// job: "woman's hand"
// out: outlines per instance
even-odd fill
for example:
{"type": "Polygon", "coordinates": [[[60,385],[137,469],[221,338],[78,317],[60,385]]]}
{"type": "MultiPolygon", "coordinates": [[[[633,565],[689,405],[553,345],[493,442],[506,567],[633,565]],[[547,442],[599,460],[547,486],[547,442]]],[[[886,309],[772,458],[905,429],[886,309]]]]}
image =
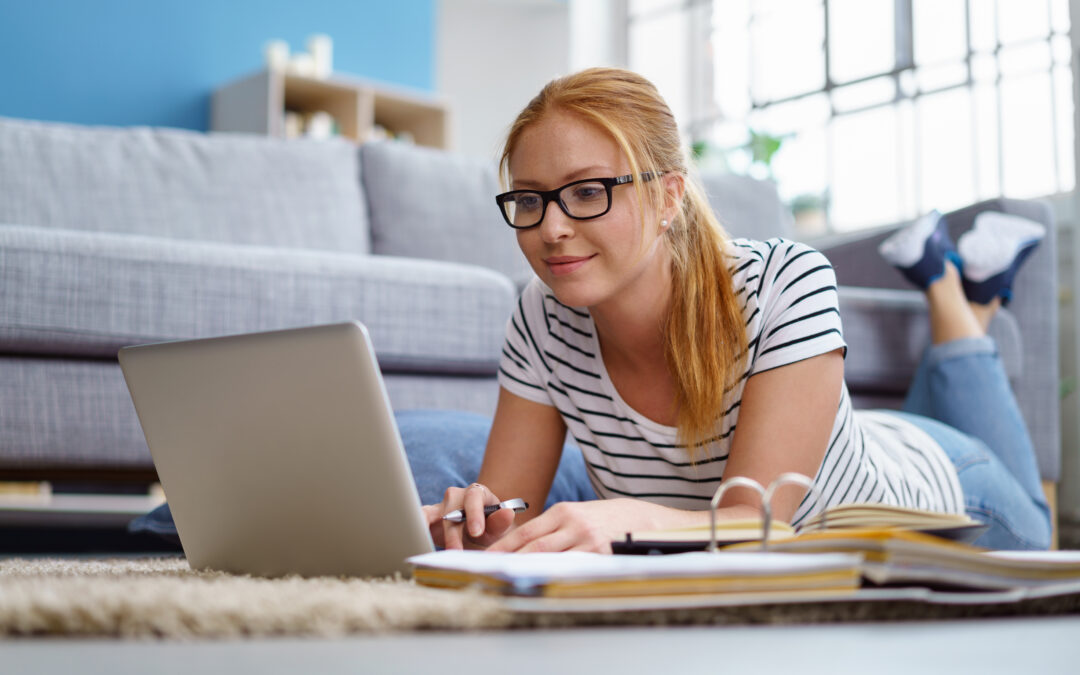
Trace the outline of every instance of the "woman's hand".
{"type": "Polygon", "coordinates": [[[683,511],[635,499],[620,498],[585,502],[560,502],[540,515],[512,530],[489,547],[488,551],[521,552],[555,552],[572,550],[611,553],[612,540],[623,539],[628,531],[657,529],[695,524],[702,514],[683,511]]]}
{"type": "Polygon", "coordinates": [[[486,547],[504,535],[513,526],[515,513],[512,509],[501,509],[485,518],[483,510],[485,506],[499,503],[500,499],[487,487],[478,483],[474,483],[465,488],[452,487],[447,489],[442,504],[424,505],[423,509],[432,538],[436,545],[447,549],[480,548],[486,547]],[[443,519],[444,515],[459,509],[466,514],[465,522],[457,523],[443,519]]]}

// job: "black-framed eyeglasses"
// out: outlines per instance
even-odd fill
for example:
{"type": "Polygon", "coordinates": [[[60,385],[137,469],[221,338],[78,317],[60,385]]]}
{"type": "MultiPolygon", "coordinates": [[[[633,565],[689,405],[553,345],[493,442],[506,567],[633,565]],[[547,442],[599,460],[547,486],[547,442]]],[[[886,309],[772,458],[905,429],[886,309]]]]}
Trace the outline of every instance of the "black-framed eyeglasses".
{"type": "MultiPolygon", "coordinates": [[[[633,174],[615,177],[581,179],[548,191],[526,190],[514,190],[497,195],[495,199],[507,224],[514,229],[527,229],[538,226],[543,220],[548,204],[554,200],[568,217],[578,220],[586,220],[601,217],[610,211],[612,200],[612,191],[615,186],[633,183],[633,174]]],[[[654,172],[644,172],[639,175],[643,181],[651,180],[659,174],[654,172]]]]}

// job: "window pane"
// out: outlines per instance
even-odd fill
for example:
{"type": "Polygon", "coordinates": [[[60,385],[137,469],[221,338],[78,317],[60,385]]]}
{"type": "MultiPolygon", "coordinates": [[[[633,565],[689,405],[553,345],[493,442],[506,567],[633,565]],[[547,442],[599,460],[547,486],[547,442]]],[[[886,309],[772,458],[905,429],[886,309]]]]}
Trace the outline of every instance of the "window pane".
{"type": "Polygon", "coordinates": [[[974,86],[973,96],[975,108],[975,136],[978,140],[975,150],[977,192],[980,200],[995,197],[1001,194],[1000,181],[999,146],[1000,132],[998,110],[998,93],[996,87],[991,84],[974,86]]]}
{"type": "Polygon", "coordinates": [[[913,35],[915,63],[919,65],[932,64],[948,61],[962,60],[966,55],[966,21],[964,0],[913,0],[913,35]]]}
{"type": "Polygon", "coordinates": [[[800,205],[799,212],[794,213],[797,231],[801,238],[825,233],[824,210],[828,188],[825,164],[827,155],[826,128],[822,126],[814,129],[807,129],[786,140],[784,145],[773,163],[773,169],[781,198],[789,205],[800,205]]]}
{"type": "Polygon", "coordinates": [[[916,77],[920,92],[930,92],[966,82],[968,72],[965,64],[961,63],[922,67],[916,70],[916,77]]]}
{"type": "Polygon", "coordinates": [[[839,83],[848,82],[862,77],[892,71],[895,62],[894,11],[893,0],[831,0],[829,14],[831,73],[832,81],[839,83]]]}
{"type": "Polygon", "coordinates": [[[919,153],[918,176],[921,199],[920,212],[935,208],[944,212],[976,201],[974,174],[971,95],[966,88],[921,97],[917,103],[918,137],[919,153]]]}
{"type": "Polygon", "coordinates": [[[851,230],[895,221],[901,219],[900,193],[898,121],[897,108],[889,107],[837,117],[833,120],[829,144],[832,156],[831,207],[832,223],[837,230],[851,230]]]}
{"type": "Polygon", "coordinates": [[[904,97],[914,97],[918,92],[918,85],[915,74],[912,70],[904,70],[899,75],[900,89],[904,97]]]}
{"type": "Polygon", "coordinates": [[[783,10],[755,14],[751,22],[750,30],[752,43],[752,83],[754,100],[765,102],[823,88],[825,80],[823,51],[824,37],[824,9],[818,0],[794,0],[781,6],[783,10]]]}
{"type": "Polygon", "coordinates": [[[1003,192],[1008,197],[1024,198],[1047,195],[1056,192],[1055,167],[1053,147],[1053,122],[1050,91],[1051,82],[1049,72],[1020,78],[1003,80],[1001,87],[1002,102],[1003,192]]]}
{"type": "Polygon", "coordinates": [[[1058,191],[1063,192],[1073,190],[1075,186],[1074,134],[1073,121],[1074,108],[1072,96],[1072,87],[1073,77],[1070,67],[1059,67],[1054,69],[1053,73],[1055,92],[1059,181],[1058,191]]]}
{"type": "Polygon", "coordinates": [[[982,51],[992,51],[997,44],[995,0],[969,0],[969,7],[971,38],[971,45],[973,50],[982,51]]]}
{"type": "Polygon", "coordinates": [[[713,29],[709,45],[713,58],[714,95],[719,114],[726,118],[743,119],[750,111],[750,41],[748,27],[750,19],[748,1],[715,3],[713,7],[713,29]]]}
{"type": "Polygon", "coordinates": [[[1067,34],[1070,28],[1071,24],[1069,12],[1069,0],[1051,0],[1051,23],[1054,31],[1067,34]]]}
{"type": "Polygon", "coordinates": [[[629,12],[631,17],[637,16],[661,10],[670,9],[683,6],[685,4],[684,0],[629,0],[629,12]]]}
{"type": "Polygon", "coordinates": [[[1051,47],[1055,63],[1069,65],[1071,58],[1071,45],[1070,38],[1066,35],[1056,35],[1052,38],[1051,47]]]}
{"type": "Polygon", "coordinates": [[[972,57],[971,65],[972,69],[972,75],[975,82],[994,82],[998,75],[998,68],[997,61],[992,55],[986,54],[977,54],[972,57]]]}
{"type": "Polygon", "coordinates": [[[1000,39],[1003,44],[1031,38],[1046,37],[1050,34],[1050,26],[1047,1],[1043,0],[998,0],[998,20],[1000,39]]]}
{"type": "Polygon", "coordinates": [[[689,37],[686,16],[681,12],[671,12],[630,23],[629,46],[629,67],[653,82],[670,107],[680,125],[686,124],[690,110],[688,81],[689,77],[688,50],[673,48],[672,45],[685,45],[689,37]]]}
{"type": "Polygon", "coordinates": [[[832,92],[833,104],[838,112],[846,112],[893,101],[896,95],[896,80],[891,76],[886,76],[860,83],[837,88],[832,92]]]}
{"type": "Polygon", "coordinates": [[[893,220],[915,218],[919,213],[919,205],[917,197],[917,182],[915,174],[918,163],[917,154],[915,108],[913,100],[904,100],[897,103],[898,141],[898,214],[893,220]]]}
{"type": "Polygon", "coordinates": [[[808,128],[824,128],[830,116],[829,100],[825,94],[817,94],[785,103],[773,105],[756,112],[751,119],[751,124],[757,129],[776,135],[790,134],[808,128]]]}
{"type": "Polygon", "coordinates": [[[771,167],[782,199],[789,202],[797,196],[811,194],[822,198],[827,186],[825,169],[826,155],[825,131],[831,113],[828,98],[824,93],[785,103],[771,106],[754,114],[750,123],[754,128],[782,138],[782,145],[775,155],[771,167]]]}
{"type": "Polygon", "coordinates": [[[999,55],[999,62],[1003,76],[1028,74],[1034,71],[1049,70],[1051,65],[1050,45],[1046,42],[1038,42],[1036,43],[1003,48],[999,55]]]}

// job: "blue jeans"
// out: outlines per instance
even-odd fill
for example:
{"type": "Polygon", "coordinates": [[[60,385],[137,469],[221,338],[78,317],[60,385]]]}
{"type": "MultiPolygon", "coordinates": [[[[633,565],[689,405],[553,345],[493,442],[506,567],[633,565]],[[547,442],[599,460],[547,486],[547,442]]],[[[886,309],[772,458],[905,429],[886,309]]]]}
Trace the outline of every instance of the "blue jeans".
{"type": "MultiPolygon", "coordinates": [[[[440,410],[407,410],[394,413],[422,503],[432,504],[441,502],[447,487],[464,487],[475,481],[479,473],[492,420],[476,413],[440,410]]],[[[588,478],[583,457],[576,446],[567,444],[563,450],[562,457],[544,508],[561,501],[585,501],[597,498],[588,478]]],[[[503,499],[513,498],[517,495],[498,495],[503,499]]]]}
{"type": "Polygon", "coordinates": [[[913,379],[902,411],[893,413],[916,424],[939,443],[957,469],[968,516],[991,525],[976,544],[997,549],[1046,549],[1051,541],[1050,513],[1042,490],[1032,442],[1000,361],[995,344],[989,336],[957,340],[928,347],[913,379]]]}

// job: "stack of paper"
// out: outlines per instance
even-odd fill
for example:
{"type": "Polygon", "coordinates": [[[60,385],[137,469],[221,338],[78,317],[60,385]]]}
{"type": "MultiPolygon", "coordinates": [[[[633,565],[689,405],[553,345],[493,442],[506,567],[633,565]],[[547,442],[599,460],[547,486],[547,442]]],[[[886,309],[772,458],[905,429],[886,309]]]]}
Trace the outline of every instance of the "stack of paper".
{"type": "MultiPolygon", "coordinates": [[[[1080,551],[1054,551],[1020,552],[990,551],[914,531],[882,529],[852,529],[811,532],[770,545],[770,550],[781,553],[821,554],[842,552],[859,554],[863,557],[862,575],[873,584],[981,589],[987,590],[1038,587],[1080,582],[1080,551]]],[[[724,551],[749,549],[750,544],[737,544],[724,551]]]]}
{"type": "Polygon", "coordinates": [[[660,556],[616,556],[576,552],[558,553],[504,554],[478,551],[442,551],[411,557],[415,580],[424,585],[455,588],[475,586],[487,591],[511,595],[573,598],[732,593],[781,593],[785,594],[854,592],[859,586],[861,556],[856,554],[825,554],[812,556],[753,552],[718,554],[700,552],[660,556]]]}

